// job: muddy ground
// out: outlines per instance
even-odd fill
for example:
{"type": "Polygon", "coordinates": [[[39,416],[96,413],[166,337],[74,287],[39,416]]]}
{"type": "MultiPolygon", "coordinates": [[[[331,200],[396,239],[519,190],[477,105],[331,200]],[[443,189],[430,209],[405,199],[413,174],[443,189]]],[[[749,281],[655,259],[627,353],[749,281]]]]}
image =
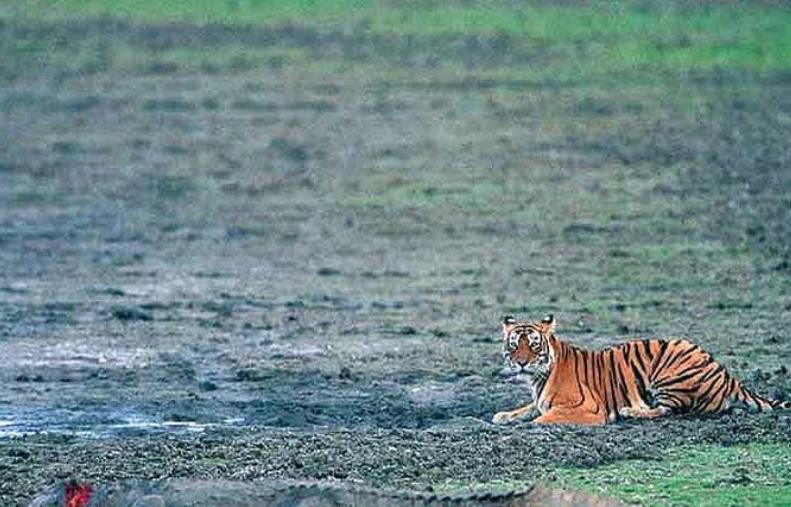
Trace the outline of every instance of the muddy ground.
{"type": "Polygon", "coordinates": [[[598,83],[533,82],[480,76],[481,68],[540,64],[542,52],[507,39],[436,39],[430,44],[355,38],[354,33],[321,35],[296,28],[275,32],[129,25],[101,20],[58,24],[0,24],[4,41],[44,37],[99,48],[88,63],[54,58],[44,64],[6,53],[0,90],[0,500],[19,504],[54,481],[73,477],[95,481],[151,478],[300,479],[342,480],[369,486],[426,489],[448,481],[551,481],[552,467],[594,465],[632,457],[660,457],[663,448],[694,443],[791,442],[791,416],[736,414],[713,418],[679,418],[598,428],[492,427],[490,416],[528,400],[526,389],[502,376],[498,331],[502,314],[536,317],[555,312],[561,338],[595,348],[637,336],[688,336],[708,349],[751,387],[780,399],[791,396],[791,241],[791,79],[786,75],[753,76],[715,71],[598,83]],[[301,50],[308,61],[271,58],[261,66],[230,58],[194,68],[157,60],[158,50],[223,45],[301,50]],[[139,63],[113,60],[116,45],[150,55],[139,63]],[[450,70],[435,69],[437,60],[458,65],[450,70]]]}

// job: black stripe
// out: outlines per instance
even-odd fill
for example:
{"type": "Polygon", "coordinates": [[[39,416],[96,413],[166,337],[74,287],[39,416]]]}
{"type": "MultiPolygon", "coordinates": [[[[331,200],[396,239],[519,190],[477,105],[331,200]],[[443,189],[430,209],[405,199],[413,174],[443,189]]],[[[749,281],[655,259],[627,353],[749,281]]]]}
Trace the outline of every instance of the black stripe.
{"type": "MultiPolygon", "coordinates": [[[[722,384],[714,391],[706,402],[706,407],[708,407],[713,400],[723,391],[727,384],[727,382],[722,382],[722,384]]],[[[715,382],[713,383],[716,383],[716,379],[715,382]]]]}
{"type": "Polygon", "coordinates": [[[709,395],[709,394],[717,383],[719,379],[718,377],[717,379],[713,379],[710,383],[707,384],[703,381],[700,382],[700,386],[707,385],[706,389],[702,390],[699,395],[698,398],[700,400],[704,399],[705,397],[709,395]]]}
{"type": "Polygon", "coordinates": [[[673,361],[674,363],[678,362],[679,365],[683,363],[690,355],[697,351],[701,350],[699,346],[695,345],[693,345],[693,346],[689,348],[682,353],[673,361]]]}
{"type": "Polygon", "coordinates": [[[701,373],[699,369],[695,369],[695,371],[692,371],[683,375],[674,376],[654,384],[654,388],[664,388],[684,382],[701,373]]]}
{"type": "MultiPolygon", "coordinates": [[[[577,387],[580,394],[580,398],[579,402],[573,405],[568,406],[568,408],[573,408],[582,405],[585,401],[580,380],[578,358],[583,359],[583,367],[584,365],[584,354],[582,354],[583,351],[572,349],[575,357],[574,364],[575,371],[574,372],[574,377],[577,381],[577,387]]],[[[586,375],[587,378],[587,372],[586,375]]]]}
{"type": "MultiPolygon", "coordinates": [[[[708,385],[706,389],[697,397],[696,404],[697,407],[702,407],[710,402],[714,398],[715,394],[712,393],[713,388],[718,385],[718,381],[722,379],[721,377],[712,380],[708,385]]],[[[720,386],[720,388],[726,385],[728,381],[724,381],[720,386]]]]}
{"type": "MultiPolygon", "coordinates": [[[[684,375],[694,370],[702,371],[714,361],[708,359],[690,365],[674,373],[674,378],[684,375]]],[[[664,382],[670,379],[664,379],[663,382],[664,382]]],[[[700,381],[703,382],[703,380],[700,381]]]]}
{"type": "Polygon", "coordinates": [[[631,401],[628,395],[628,389],[622,369],[619,363],[615,363],[619,366],[616,369],[616,373],[620,381],[618,383],[618,387],[624,399],[628,406],[631,406],[631,401]]]}
{"type": "Polygon", "coordinates": [[[729,397],[734,398],[738,398],[736,391],[736,390],[738,386],[738,382],[731,376],[729,376],[729,397]]]}
{"type": "Polygon", "coordinates": [[[749,400],[755,405],[755,407],[760,409],[760,405],[761,405],[757,397],[750,391],[745,388],[744,391],[749,400]]]}
{"type": "Polygon", "coordinates": [[[722,365],[718,364],[717,363],[717,367],[713,368],[700,379],[700,383],[704,383],[718,374],[723,371],[724,371],[724,367],[722,365]]]}
{"type": "MultiPolygon", "coordinates": [[[[640,369],[644,374],[646,370],[645,365],[640,354],[640,352],[639,347],[635,346],[634,349],[634,355],[636,360],[640,367],[640,369]]],[[[632,364],[634,364],[633,361],[632,364]]]]}
{"type": "Polygon", "coordinates": [[[588,364],[588,351],[582,350],[580,355],[580,359],[582,363],[582,367],[584,375],[584,382],[586,386],[589,386],[589,380],[587,364],[588,364]]]}
{"type": "Polygon", "coordinates": [[[645,382],[645,366],[641,359],[639,346],[636,343],[633,348],[635,357],[641,368],[639,368],[635,361],[629,361],[628,365],[635,378],[635,382],[640,399],[645,402],[647,399],[647,394],[645,382]]]}
{"type": "Polygon", "coordinates": [[[537,402],[540,398],[544,388],[546,384],[546,377],[543,377],[535,386],[535,398],[534,402],[538,403],[537,402]]]}
{"type": "Polygon", "coordinates": [[[617,401],[615,389],[617,388],[616,372],[615,369],[614,351],[611,348],[609,351],[608,349],[609,355],[610,368],[609,373],[610,381],[610,385],[608,390],[611,392],[611,396],[613,400],[613,409],[617,408],[617,401]]]}
{"type": "Polygon", "coordinates": [[[596,353],[596,358],[598,370],[597,383],[598,381],[597,389],[600,395],[604,396],[605,409],[608,415],[611,411],[611,407],[608,395],[608,390],[605,384],[606,384],[604,376],[605,374],[605,358],[603,352],[596,353]]]}
{"type": "Polygon", "coordinates": [[[615,401],[614,396],[610,387],[607,383],[607,379],[603,377],[602,382],[602,393],[604,398],[605,406],[606,410],[608,414],[613,411],[615,405],[615,401]]]}
{"type": "MultiPolygon", "coordinates": [[[[723,393],[717,405],[714,410],[716,412],[720,412],[726,400],[730,397],[730,393],[723,393]]],[[[731,380],[729,377],[728,381],[724,385],[730,386],[730,382],[731,380]]],[[[729,387],[727,390],[729,391],[729,387]]]]}
{"type": "Polygon", "coordinates": [[[766,400],[745,388],[745,392],[753,399],[759,411],[763,411],[763,403],[768,403],[766,400]]]}
{"type": "Polygon", "coordinates": [[[668,344],[668,342],[664,340],[660,340],[660,347],[658,352],[651,364],[651,377],[650,379],[652,382],[656,374],[657,369],[656,368],[659,363],[662,359],[666,351],[668,344]]]}
{"type": "Polygon", "coordinates": [[[679,355],[684,352],[676,350],[675,351],[668,353],[664,360],[657,367],[655,371],[655,376],[658,376],[668,365],[673,363],[679,355]]]}
{"type": "Polygon", "coordinates": [[[647,402],[648,397],[645,383],[642,373],[638,372],[636,368],[632,367],[632,372],[635,377],[635,380],[637,385],[638,395],[642,401],[647,402]]]}
{"type": "Polygon", "coordinates": [[[688,388],[677,388],[667,389],[662,392],[669,392],[681,394],[691,394],[699,392],[699,386],[694,386],[696,387],[688,388]]]}
{"type": "MultiPolygon", "coordinates": [[[[712,356],[709,355],[706,359],[687,368],[696,368],[696,367],[702,370],[711,364],[715,362],[712,356]]],[[[686,371],[687,369],[683,370],[686,371]]]]}
{"type": "MultiPolygon", "coordinates": [[[[646,366],[641,353],[645,355],[645,351],[638,346],[635,346],[635,355],[638,362],[643,372],[647,374],[646,366]]],[[[638,342],[646,348],[645,340],[638,342]]]]}
{"type": "Polygon", "coordinates": [[[685,404],[684,400],[670,393],[665,392],[655,395],[655,399],[659,405],[664,404],[660,400],[663,398],[667,398],[674,402],[675,406],[670,407],[673,408],[682,408],[685,404]]]}
{"type": "Polygon", "coordinates": [[[653,356],[651,352],[651,347],[650,347],[652,340],[645,339],[641,341],[641,342],[644,348],[644,353],[647,358],[648,358],[649,362],[651,362],[653,358],[653,356]]]}

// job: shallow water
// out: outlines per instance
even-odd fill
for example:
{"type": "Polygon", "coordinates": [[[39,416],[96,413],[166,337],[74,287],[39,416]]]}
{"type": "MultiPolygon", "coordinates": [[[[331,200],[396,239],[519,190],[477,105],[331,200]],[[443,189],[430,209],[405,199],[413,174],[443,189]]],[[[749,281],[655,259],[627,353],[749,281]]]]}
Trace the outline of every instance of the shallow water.
{"type": "Polygon", "coordinates": [[[214,423],[202,423],[194,421],[164,421],[131,413],[115,413],[110,415],[99,413],[72,412],[58,410],[42,409],[37,411],[33,410],[12,413],[7,410],[0,410],[0,439],[10,439],[33,435],[53,435],[76,436],[92,439],[101,438],[122,438],[136,435],[165,433],[169,434],[190,433],[199,433],[214,429],[244,429],[243,419],[228,419],[214,423]]]}

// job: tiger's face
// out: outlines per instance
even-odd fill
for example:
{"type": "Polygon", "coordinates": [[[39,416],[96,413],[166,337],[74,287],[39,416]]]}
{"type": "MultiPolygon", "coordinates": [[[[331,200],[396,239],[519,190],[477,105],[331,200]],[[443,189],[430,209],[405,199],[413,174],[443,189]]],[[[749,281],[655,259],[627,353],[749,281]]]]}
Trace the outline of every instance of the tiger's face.
{"type": "Polygon", "coordinates": [[[551,366],[552,356],[548,338],[554,331],[554,318],[550,315],[539,322],[533,323],[518,323],[514,317],[505,317],[503,325],[503,355],[509,368],[515,374],[533,374],[541,371],[545,371],[551,366]]]}

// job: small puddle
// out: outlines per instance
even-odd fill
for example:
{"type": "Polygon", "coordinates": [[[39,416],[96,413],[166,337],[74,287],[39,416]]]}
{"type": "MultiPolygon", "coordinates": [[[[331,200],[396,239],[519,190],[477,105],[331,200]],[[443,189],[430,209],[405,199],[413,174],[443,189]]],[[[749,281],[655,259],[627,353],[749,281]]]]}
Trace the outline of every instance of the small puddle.
{"type": "Polygon", "coordinates": [[[236,428],[244,426],[244,420],[239,418],[227,419],[220,422],[206,423],[191,421],[178,421],[160,420],[135,413],[97,413],[60,410],[17,410],[12,413],[7,410],[0,409],[0,439],[39,434],[49,434],[82,436],[92,438],[103,438],[144,433],[200,433],[211,429],[236,428]]]}

